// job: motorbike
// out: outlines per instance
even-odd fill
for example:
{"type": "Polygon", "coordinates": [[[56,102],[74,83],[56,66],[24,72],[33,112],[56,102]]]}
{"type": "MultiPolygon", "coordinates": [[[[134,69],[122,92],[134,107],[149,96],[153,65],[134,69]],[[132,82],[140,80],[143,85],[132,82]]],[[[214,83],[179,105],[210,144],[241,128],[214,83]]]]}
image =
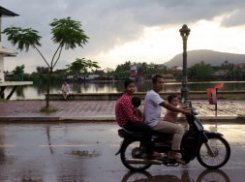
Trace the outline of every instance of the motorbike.
{"type": "MultiPolygon", "coordinates": [[[[184,134],[181,143],[181,147],[180,152],[182,155],[182,160],[187,164],[196,158],[201,165],[208,169],[216,169],[220,168],[225,165],[228,161],[230,157],[231,152],[230,145],[221,133],[205,130],[201,121],[197,116],[198,114],[197,110],[191,107],[191,113],[185,115],[188,125],[188,129],[184,134]]],[[[151,160],[144,158],[145,154],[145,147],[142,140],[143,133],[138,132],[134,132],[128,131],[122,128],[118,130],[118,135],[123,139],[120,147],[116,155],[120,154],[121,161],[126,168],[133,171],[143,171],[154,165],[176,166],[180,165],[176,160],[168,158],[168,152],[171,151],[171,145],[172,135],[163,133],[155,132],[154,130],[152,137],[153,146],[153,150],[158,152],[162,154],[162,157],[155,159],[151,160]]]]}

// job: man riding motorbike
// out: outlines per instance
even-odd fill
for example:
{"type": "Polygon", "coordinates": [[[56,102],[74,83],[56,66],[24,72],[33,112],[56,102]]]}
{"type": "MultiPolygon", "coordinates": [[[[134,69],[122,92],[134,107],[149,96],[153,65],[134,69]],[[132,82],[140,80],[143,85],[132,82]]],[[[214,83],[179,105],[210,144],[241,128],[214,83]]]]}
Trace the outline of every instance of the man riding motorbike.
{"type": "Polygon", "coordinates": [[[160,118],[161,112],[161,107],[163,107],[169,110],[182,113],[185,114],[189,114],[190,110],[175,107],[164,100],[160,97],[159,93],[163,88],[164,84],[164,80],[163,76],[157,74],[153,76],[152,80],[153,88],[152,90],[148,91],[145,97],[144,108],[144,118],[145,118],[144,122],[152,128],[153,130],[164,133],[168,133],[173,134],[172,144],[171,149],[173,150],[169,152],[168,156],[170,159],[174,159],[180,163],[184,163],[185,162],[181,159],[182,157],[180,151],[180,146],[184,131],[183,127],[182,127],[175,123],[171,123],[163,120],[160,118]]]}

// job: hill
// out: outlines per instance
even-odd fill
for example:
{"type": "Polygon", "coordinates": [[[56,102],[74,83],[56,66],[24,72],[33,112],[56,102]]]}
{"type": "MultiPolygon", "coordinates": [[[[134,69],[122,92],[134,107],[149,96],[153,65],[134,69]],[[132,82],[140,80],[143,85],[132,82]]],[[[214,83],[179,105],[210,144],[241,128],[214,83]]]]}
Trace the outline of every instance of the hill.
{"type": "MultiPolygon", "coordinates": [[[[241,63],[245,63],[245,54],[238,54],[230,53],[220,52],[209,50],[193,50],[187,52],[187,57],[188,67],[190,67],[197,63],[199,63],[202,61],[203,61],[207,64],[209,64],[213,66],[219,66],[227,60],[230,63],[237,64],[241,63]]],[[[163,64],[166,65],[168,67],[180,66],[182,67],[183,66],[183,62],[182,53],[181,53],[172,58],[171,60],[163,64]]]]}

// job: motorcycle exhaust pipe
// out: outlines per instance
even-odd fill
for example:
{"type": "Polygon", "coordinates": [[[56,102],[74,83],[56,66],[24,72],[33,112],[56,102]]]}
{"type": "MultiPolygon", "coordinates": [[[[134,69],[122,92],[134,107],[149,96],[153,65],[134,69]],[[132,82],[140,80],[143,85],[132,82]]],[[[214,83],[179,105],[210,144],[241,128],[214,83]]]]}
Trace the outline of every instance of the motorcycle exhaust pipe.
{"type": "Polygon", "coordinates": [[[162,162],[154,160],[140,160],[134,159],[130,159],[125,161],[128,163],[133,164],[152,164],[161,165],[162,163],[162,162]]]}

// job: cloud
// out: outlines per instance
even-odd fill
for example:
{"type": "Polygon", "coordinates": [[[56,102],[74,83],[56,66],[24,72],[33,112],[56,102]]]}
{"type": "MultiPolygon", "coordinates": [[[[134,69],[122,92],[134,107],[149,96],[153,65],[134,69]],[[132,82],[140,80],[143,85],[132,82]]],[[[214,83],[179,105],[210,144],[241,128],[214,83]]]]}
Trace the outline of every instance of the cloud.
{"type": "Polygon", "coordinates": [[[161,26],[166,29],[169,26],[176,26],[177,29],[185,23],[192,23],[204,19],[209,20],[221,15],[233,12],[237,9],[237,12],[222,22],[222,26],[234,26],[243,25],[245,21],[243,12],[245,1],[236,0],[232,1],[228,0],[172,0],[156,0],[152,1],[148,0],[89,0],[40,0],[2,0],[2,6],[19,14],[19,17],[7,18],[3,18],[3,28],[11,25],[27,27],[31,27],[39,31],[42,36],[42,50],[48,56],[52,55],[55,48],[50,39],[50,30],[49,23],[55,18],[61,18],[71,16],[73,19],[81,21],[86,34],[90,37],[89,43],[83,49],[75,50],[74,56],[91,57],[95,56],[100,53],[106,52],[114,48],[127,42],[139,39],[143,34],[144,28],[148,27],[161,26]]]}
{"type": "Polygon", "coordinates": [[[222,25],[227,27],[231,27],[245,25],[245,21],[244,18],[241,18],[245,16],[245,8],[242,8],[238,10],[234,10],[234,12],[233,12],[224,18],[222,22],[222,25]]]}

